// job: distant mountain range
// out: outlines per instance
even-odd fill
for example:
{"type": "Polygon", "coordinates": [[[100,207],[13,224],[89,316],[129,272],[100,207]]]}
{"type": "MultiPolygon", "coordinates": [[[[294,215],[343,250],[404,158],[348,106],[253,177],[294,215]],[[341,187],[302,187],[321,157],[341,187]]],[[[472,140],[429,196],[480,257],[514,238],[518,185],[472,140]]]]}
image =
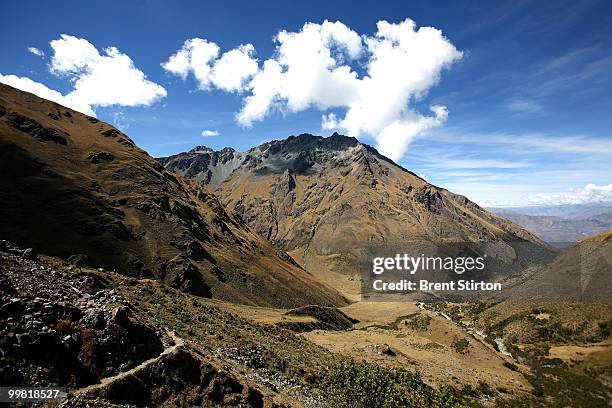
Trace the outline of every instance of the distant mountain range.
{"type": "Polygon", "coordinates": [[[589,236],[598,234],[612,229],[612,204],[579,204],[575,205],[541,206],[502,208],[488,208],[493,212],[527,229],[545,241],[555,246],[563,248],[576,241],[589,236]]]}

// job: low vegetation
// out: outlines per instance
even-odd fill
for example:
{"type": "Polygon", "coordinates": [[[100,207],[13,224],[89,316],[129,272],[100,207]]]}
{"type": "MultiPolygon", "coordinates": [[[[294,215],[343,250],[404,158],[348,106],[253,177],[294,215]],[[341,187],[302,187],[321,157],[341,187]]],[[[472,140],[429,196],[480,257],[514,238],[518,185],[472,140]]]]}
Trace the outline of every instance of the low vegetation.
{"type": "Polygon", "coordinates": [[[301,383],[313,384],[325,367],[335,364],[338,357],[326,350],[306,340],[290,330],[277,326],[258,324],[216,307],[207,299],[199,298],[159,284],[150,284],[142,285],[124,280],[119,287],[122,293],[138,306],[160,321],[164,326],[175,330],[179,336],[192,341],[199,346],[213,352],[227,352],[229,358],[239,358],[255,368],[263,368],[272,373],[280,374],[301,383]]]}
{"type": "Polygon", "coordinates": [[[424,383],[418,373],[401,370],[394,370],[383,368],[373,363],[349,361],[341,361],[325,374],[319,383],[321,391],[328,407],[353,408],[430,407],[456,407],[461,405],[452,390],[447,388],[436,390],[424,383]]]}
{"type": "Polygon", "coordinates": [[[393,322],[386,324],[382,325],[378,324],[373,325],[363,328],[363,330],[367,330],[368,327],[374,327],[385,330],[398,330],[402,327],[406,327],[412,329],[412,330],[425,331],[429,328],[429,325],[431,321],[431,317],[427,315],[419,313],[413,313],[413,314],[398,316],[393,322]]]}
{"type": "Polygon", "coordinates": [[[354,323],[359,322],[351,318],[337,308],[312,305],[289,310],[286,314],[289,316],[310,316],[317,320],[311,323],[299,322],[294,322],[279,324],[279,326],[298,332],[320,329],[327,330],[350,330],[354,323]]]}
{"type": "Polygon", "coordinates": [[[413,330],[422,331],[426,331],[429,327],[431,321],[431,317],[429,315],[419,314],[415,316],[408,319],[404,321],[405,326],[413,330]]]}
{"type": "MultiPolygon", "coordinates": [[[[573,362],[552,358],[549,353],[550,348],[556,346],[596,344],[610,339],[610,320],[606,319],[611,313],[611,305],[591,303],[568,303],[548,303],[544,305],[524,304],[494,308],[484,313],[481,320],[488,323],[486,331],[489,335],[503,338],[507,348],[518,361],[528,366],[530,370],[525,376],[533,387],[532,395],[518,397],[509,401],[508,406],[534,406],[538,407],[555,406],[590,407],[609,407],[611,391],[598,370],[577,369],[573,362]]],[[[505,363],[506,367],[516,370],[517,366],[511,363],[505,363]]]]}
{"type": "Polygon", "coordinates": [[[463,354],[467,354],[469,352],[469,348],[470,344],[468,340],[463,338],[461,339],[454,339],[453,344],[452,342],[451,347],[453,347],[457,353],[463,354]]]}

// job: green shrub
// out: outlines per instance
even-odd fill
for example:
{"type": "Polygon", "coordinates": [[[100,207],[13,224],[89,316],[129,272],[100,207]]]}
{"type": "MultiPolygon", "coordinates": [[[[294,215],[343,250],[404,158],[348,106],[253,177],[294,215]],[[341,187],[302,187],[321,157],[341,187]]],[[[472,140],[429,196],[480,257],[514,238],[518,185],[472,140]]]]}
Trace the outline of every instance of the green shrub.
{"type": "Polygon", "coordinates": [[[91,367],[95,362],[96,350],[96,338],[94,330],[90,329],[84,329],[80,331],[81,347],[78,356],[79,360],[83,365],[87,367],[91,367]]]}
{"type": "Polygon", "coordinates": [[[417,315],[405,321],[405,325],[410,328],[414,330],[422,331],[426,331],[430,324],[432,318],[428,315],[417,315]]]}
{"type": "Polygon", "coordinates": [[[469,352],[468,348],[470,344],[468,340],[466,339],[455,339],[451,345],[457,352],[461,354],[465,354],[469,352]]]}
{"type": "Polygon", "coordinates": [[[458,405],[452,393],[446,389],[435,390],[423,382],[419,374],[414,372],[387,369],[373,363],[363,362],[342,361],[322,376],[319,386],[328,407],[338,408],[369,408],[418,407],[454,407],[458,405]]]}

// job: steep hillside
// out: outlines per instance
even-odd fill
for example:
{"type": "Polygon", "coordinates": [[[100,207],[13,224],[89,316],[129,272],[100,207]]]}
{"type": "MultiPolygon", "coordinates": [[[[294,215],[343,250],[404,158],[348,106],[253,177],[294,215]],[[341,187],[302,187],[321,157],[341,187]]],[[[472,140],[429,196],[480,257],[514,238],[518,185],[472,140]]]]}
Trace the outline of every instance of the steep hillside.
{"type": "Polygon", "coordinates": [[[612,298],[612,230],[601,234],[581,240],[561,253],[549,264],[523,277],[524,281],[505,291],[503,295],[512,300],[580,301],[604,301],[609,302],[612,298]]]}
{"type": "Polygon", "coordinates": [[[5,85],[0,85],[0,237],[51,255],[64,257],[80,253],[85,254],[89,265],[116,270],[121,273],[158,279],[185,291],[203,296],[253,304],[291,307],[312,304],[338,305],[345,302],[339,293],[319,283],[308,273],[239,220],[227,213],[214,195],[204,190],[196,183],[186,181],[167,171],[124,134],[106,123],[5,85]]]}
{"type": "Polygon", "coordinates": [[[189,152],[157,160],[166,168],[209,185],[225,204],[260,234],[287,251],[308,270],[325,279],[334,274],[350,275],[356,273],[360,255],[367,247],[384,243],[400,243],[417,240],[436,242],[489,242],[492,253],[509,264],[518,262],[523,265],[546,257],[551,252],[544,243],[522,228],[489,212],[463,197],[432,185],[383,156],[374,149],[352,138],[335,134],[328,138],[305,134],[280,141],[272,141],[242,153],[226,148],[218,152],[200,146],[189,152]],[[525,250],[525,243],[529,244],[530,250],[525,250]]]}

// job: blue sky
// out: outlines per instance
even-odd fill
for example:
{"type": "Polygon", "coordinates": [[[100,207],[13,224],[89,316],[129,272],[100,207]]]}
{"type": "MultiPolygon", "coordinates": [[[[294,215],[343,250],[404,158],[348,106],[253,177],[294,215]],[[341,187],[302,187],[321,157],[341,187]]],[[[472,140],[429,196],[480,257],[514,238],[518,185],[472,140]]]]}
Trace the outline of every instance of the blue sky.
{"type": "MultiPolygon", "coordinates": [[[[246,88],[231,92],[216,84],[203,90],[193,71],[184,71],[185,76],[162,67],[189,39],[200,38],[216,44],[220,55],[247,43],[253,46],[252,58],[257,60],[256,69],[261,69],[265,60],[279,55],[274,37],[283,29],[290,33],[302,32],[305,23],[339,22],[363,38],[374,38],[379,20],[398,25],[407,18],[414,20],[417,30],[424,25],[437,28],[451,47],[444,52],[445,64],[430,69],[430,81],[406,101],[411,113],[398,116],[399,123],[411,125],[420,118],[429,121],[401,145],[406,151],[395,159],[405,167],[424,176],[428,181],[465,195],[479,203],[495,205],[604,201],[612,201],[612,2],[604,0],[573,2],[514,1],[502,2],[433,1],[323,2],[186,2],[139,1],[125,2],[27,1],[6,3],[3,7],[1,75],[28,78],[66,96],[75,88],[73,69],[51,64],[56,50],[49,45],[63,34],[87,41],[100,52],[111,46],[130,58],[135,69],[146,75],[147,83],[139,100],[106,98],[88,94],[90,105],[100,119],[116,124],[153,156],[169,155],[203,144],[217,149],[228,145],[241,151],[267,141],[305,132],[327,135],[334,131],[322,128],[322,115],[332,113],[341,118],[349,105],[320,107],[329,101],[313,96],[311,107],[293,109],[290,103],[273,108],[246,127],[235,119],[251,92],[246,88]],[[445,115],[430,112],[430,106],[446,106],[445,115]],[[203,130],[219,134],[203,138],[203,130]],[[40,55],[27,50],[34,46],[40,55]],[[107,101],[98,105],[90,101],[107,101]]],[[[350,61],[348,47],[340,61],[349,65],[360,78],[368,74],[365,55],[350,61]]],[[[373,146],[383,142],[376,134],[368,134],[366,123],[358,137],[373,146]]],[[[410,66],[401,67],[400,75],[410,70],[410,66]]]]}

